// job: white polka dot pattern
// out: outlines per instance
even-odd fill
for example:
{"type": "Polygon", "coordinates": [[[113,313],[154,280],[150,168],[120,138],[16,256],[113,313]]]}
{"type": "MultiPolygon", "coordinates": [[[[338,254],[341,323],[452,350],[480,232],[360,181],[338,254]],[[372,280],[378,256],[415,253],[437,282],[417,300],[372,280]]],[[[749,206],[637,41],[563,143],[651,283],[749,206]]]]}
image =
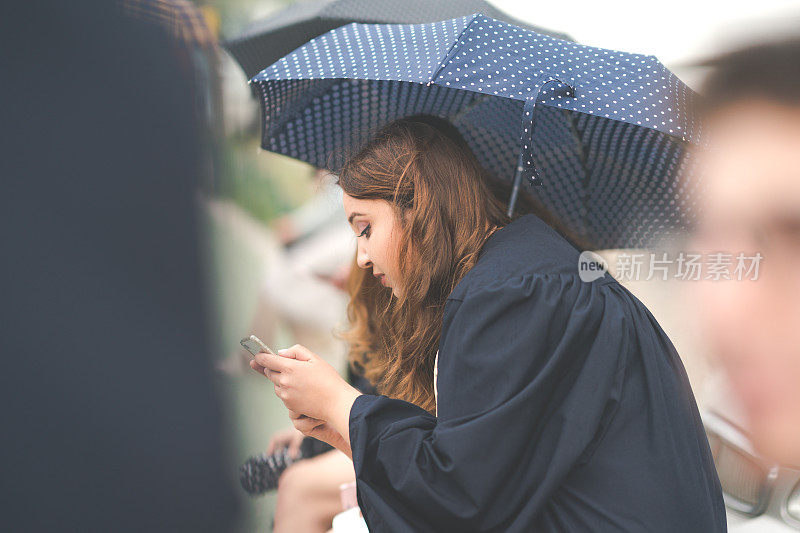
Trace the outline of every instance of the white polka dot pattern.
{"type": "Polygon", "coordinates": [[[261,98],[263,120],[262,147],[335,170],[383,125],[398,117],[425,112],[449,119],[459,129],[483,165],[502,178],[512,179],[520,163],[532,183],[537,175],[543,179],[535,194],[579,233],[592,240],[597,247],[647,246],[656,238],[691,225],[695,214],[678,200],[694,182],[677,180],[687,143],[699,140],[699,128],[684,111],[693,93],[654,57],[585,46],[534,32],[478,14],[426,24],[348,24],[317,37],[251,78],[251,85],[261,98]]]}

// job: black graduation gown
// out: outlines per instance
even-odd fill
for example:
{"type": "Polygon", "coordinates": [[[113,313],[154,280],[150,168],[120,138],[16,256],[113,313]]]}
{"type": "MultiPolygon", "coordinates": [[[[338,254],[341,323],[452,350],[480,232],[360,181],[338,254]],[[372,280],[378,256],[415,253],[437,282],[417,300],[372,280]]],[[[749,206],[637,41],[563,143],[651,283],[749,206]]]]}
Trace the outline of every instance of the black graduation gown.
{"type": "Polygon", "coordinates": [[[493,234],[487,241],[475,266],[456,287],[446,302],[438,358],[438,408],[436,417],[413,404],[381,395],[362,395],[356,398],[349,415],[349,428],[359,503],[370,532],[577,531],[726,532],[726,518],[721,489],[697,407],[683,365],[673,345],[646,307],[609,274],[592,282],[583,282],[578,275],[578,250],[535,215],[525,215],[493,234]]]}

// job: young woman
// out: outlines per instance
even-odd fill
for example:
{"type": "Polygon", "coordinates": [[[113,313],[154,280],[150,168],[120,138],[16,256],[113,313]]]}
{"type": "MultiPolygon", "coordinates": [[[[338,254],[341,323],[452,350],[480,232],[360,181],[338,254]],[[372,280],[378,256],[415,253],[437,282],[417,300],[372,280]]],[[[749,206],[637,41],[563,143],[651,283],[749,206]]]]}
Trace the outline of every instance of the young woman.
{"type": "Polygon", "coordinates": [[[380,394],[363,394],[346,383],[323,359],[298,344],[275,355],[260,354],[250,366],[270,379],[297,428],[338,448],[353,459],[361,510],[371,531],[666,531],[726,531],[725,512],[719,482],[687,376],[673,345],[645,306],[607,273],[591,282],[582,281],[578,269],[581,247],[546,222],[542,210],[507,219],[504,205],[490,189],[497,181],[480,164],[456,130],[440,119],[419,116],[401,119],[383,128],[339,173],[345,213],[357,236],[357,262],[364,276],[351,290],[351,359],[359,361],[380,394]]]}

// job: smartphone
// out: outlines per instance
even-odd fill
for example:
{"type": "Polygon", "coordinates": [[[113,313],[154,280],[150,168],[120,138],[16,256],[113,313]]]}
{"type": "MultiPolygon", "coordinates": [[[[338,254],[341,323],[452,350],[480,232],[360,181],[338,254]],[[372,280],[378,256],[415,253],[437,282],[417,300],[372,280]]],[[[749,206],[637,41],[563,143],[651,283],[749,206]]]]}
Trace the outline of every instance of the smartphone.
{"type": "MultiPolygon", "coordinates": [[[[275,352],[271,350],[268,346],[255,335],[252,334],[248,337],[240,340],[240,344],[254,356],[259,353],[270,353],[275,355],[275,352]]],[[[299,418],[309,418],[305,415],[300,415],[299,418]]]]}
{"type": "Polygon", "coordinates": [[[240,344],[246,349],[254,356],[259,353],[265,353],[276,354],[268,346],[255,335],[251,334],[248,338],[241,339],[240,344]]]}

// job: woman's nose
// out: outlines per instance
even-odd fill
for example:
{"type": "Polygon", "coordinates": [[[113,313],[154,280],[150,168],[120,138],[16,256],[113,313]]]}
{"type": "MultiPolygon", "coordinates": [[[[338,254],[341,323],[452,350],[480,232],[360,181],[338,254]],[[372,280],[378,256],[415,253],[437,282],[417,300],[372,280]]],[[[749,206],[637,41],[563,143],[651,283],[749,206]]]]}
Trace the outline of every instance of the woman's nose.
{"type": "Polygon", "coordinates": [[[357,263],[360,268],[364,269],[371,268],[372,264],[366,253],[364,247],[359,244],[357,252],[357,263]]]}

